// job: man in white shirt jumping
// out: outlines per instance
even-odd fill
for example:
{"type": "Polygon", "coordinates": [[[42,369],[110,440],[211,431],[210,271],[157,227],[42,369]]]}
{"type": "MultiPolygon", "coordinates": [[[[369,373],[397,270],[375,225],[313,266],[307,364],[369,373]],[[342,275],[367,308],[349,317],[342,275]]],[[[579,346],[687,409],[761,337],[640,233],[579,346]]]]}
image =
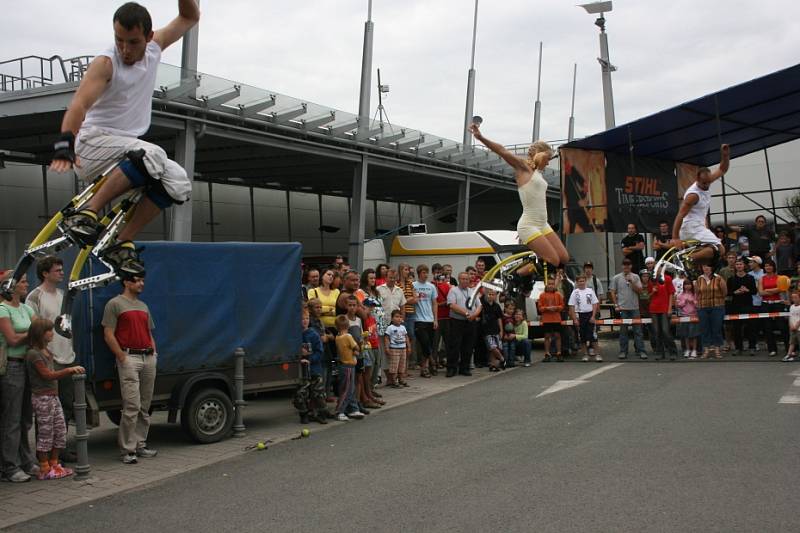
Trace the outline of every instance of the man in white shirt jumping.
{"type": "Polygon", "coordinates": [[[81,179],[91,182],[112,165],[117,165],[108,175],[106,181],[80,210],[65,217],[64,224],[71,236],[82,246],[95,244],[102,230],[98,223],[98,212],[113,199],[135,187],[142,187],[145,193],[118,236],[118,242],[107,247],[102,254],[120,276],[142,275],[144,269],[132,241],[136,234],[166,207],[189,200],[191,183],[182,167],[169,159],[161,147],[138,139],[150,127],[152,95],[162,51],[178,40],[199,21],[200,13],[196,0],[178,0],[178,17],[161,29],[153,31],[150,15],[144,7],[131,1],[118,8],[113,17],[114,45],[101,53],[91,62],[62,121],[61,136],[54,146],[54,158],[50,168],[57,172],[65,172],[73,168],[81,179]]]}
{"type": "Polygon", "coordinates": [[[700,168],[697,173],[696,181],[685,192],[683,201],[673,225],[672,245],[678,248],[683,248],[686,240],[698,240],[701,244],[712,245],[702,247],[692,254],[691,260],[698,269],[701,264],[713,262],[715,257],[724,256],[725,250],[719,238],[709,229],[707,219],[710,210],[711,200],[710,186],[713,182],[721,177],[728,171],[730,156],[730,146],[724,143],[721,147],[721,158],[719,167],[713,171],[706,167],[700,168]]]}

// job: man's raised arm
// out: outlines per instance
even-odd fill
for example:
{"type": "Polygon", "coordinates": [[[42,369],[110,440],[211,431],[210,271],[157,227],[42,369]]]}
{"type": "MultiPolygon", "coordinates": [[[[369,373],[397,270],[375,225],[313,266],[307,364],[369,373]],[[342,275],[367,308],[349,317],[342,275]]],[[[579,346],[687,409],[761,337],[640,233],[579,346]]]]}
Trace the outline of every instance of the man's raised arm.
{"type": "Polygon", "coordinates": [[[153,38],[163,50],[178,40],[198,22],[200,18],[200,11],[196,0],[179,0],[179,15],[164,27],[154,32],[153,38]]]}
{"type": "Polygon", "coordinates": [[[730,146],[724,143],[721,147],[721,158],[719,167],[715,170],[710,173],[710,178],[712,181],[717,179],[724,175],[728,171],[729,167],[730,155],[730,146]]]}
{"type": "Polygon", "coordinates": [[[75,139],[88,111],[106,89],[113,74],[113,66],[110,58],[105,56],[98,56],[90,64],[63,118],[61,128],[61,136],[54,146],[54,156],[50,169],[56,172],[65,172],[72,168],[73,163],[80,166],[74,151],[75,139]]]}

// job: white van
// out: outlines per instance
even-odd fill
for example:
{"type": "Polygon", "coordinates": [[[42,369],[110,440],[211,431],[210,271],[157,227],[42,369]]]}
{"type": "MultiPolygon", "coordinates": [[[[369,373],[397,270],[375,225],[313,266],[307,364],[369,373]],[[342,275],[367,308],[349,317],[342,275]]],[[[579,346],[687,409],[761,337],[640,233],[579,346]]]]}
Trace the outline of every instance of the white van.
{"type": "MultiPolygon", "coordinates": [[[[388,258],[382,240],[376,239],[365,243],[365,252],[364,268],[375,268],[381,263],[386,263],[395,267],[400,263],[407,263],[414,267],[420,264],[431,266],[435,263],[450,264],[453,268],[454,277],[468,266],[474,266],[477,259],[484,259],[487,271],[504,258],[529,249],[519,243],[517,232],[508,230],[487,230],[481,231],[421,234],[409,235],[398,235],[393,238],[388,258]]],[[[526,300],[526,312],[529,320],[538,320],[537,301],[540,293],[544,291],[544,284],[540,280],[535,285],[530,297],[526,300]]]]}

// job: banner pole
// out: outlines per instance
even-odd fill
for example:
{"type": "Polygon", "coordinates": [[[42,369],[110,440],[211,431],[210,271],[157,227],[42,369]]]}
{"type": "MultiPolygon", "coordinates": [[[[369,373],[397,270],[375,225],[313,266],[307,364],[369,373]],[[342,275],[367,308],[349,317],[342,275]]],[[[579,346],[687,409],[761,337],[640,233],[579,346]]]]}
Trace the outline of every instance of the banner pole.
{"type": "MultiPolygon", "coordinates": [[[[727,194],[726,189],[725,177],[724,173],[721,177],[723,210],[723,224],[726,232],[727,232],[728,226],[727,194]]],[[[715,116],[717,131],[718,143],[722,146],[721,124],[719,110],[718,98],[716,94],[714,96],[715,112],[715,116]]]]}
{"type": "MultiPolygon", "coordinates": [[[[629,156],[631,171],[631,176],[635,181],[636,175],[635,167],[634,148],[632,138],[632,133],[630,125],[627,126],[629,156]]],[[[637,215],[636,218],[636,222],[637,230],[641,232],[644,229],[646,232],[646,228],[643,228],[642,221],[638,208],[636,211],[637,215]]]]}

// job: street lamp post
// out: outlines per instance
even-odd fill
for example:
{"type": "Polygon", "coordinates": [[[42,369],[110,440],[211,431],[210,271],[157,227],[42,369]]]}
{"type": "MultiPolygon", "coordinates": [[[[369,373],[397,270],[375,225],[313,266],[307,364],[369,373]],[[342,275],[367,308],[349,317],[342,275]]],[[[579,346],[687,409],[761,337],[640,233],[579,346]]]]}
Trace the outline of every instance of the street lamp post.
{"type": "Polygon", "coordinates": [[[607,35],[605,31],[605,22],[604,13],[612,11],[612,1],[601,1],[578,6],[585,9],[587,13],[599,15],[594,24],[600,28],[600,51],[601,55],[598,59],[601,66],[604,101],[605,121],[606,130],[615,127],[615,120],[613,96],[611,77],[611,72],[616,71],[616,67],[611,64],[609,56],[607,35]]]}
{"type": "MultiPolygon", "coordinates": [[[[468,128],[472,120],[474,109],[475,75],[476,73],[474,68],[476,41],[478,6],[478,0],[475,0],[474,9],[473,29],[470,68],[468,72],[468,79],[466,101],[465,115],[463,127],[463,150],[466,152],[473,142],[472,135],[469,131],[468,128]]],[[[459,191],[459,201],[457,211],[457,223],[458,231],[468,231],[469,219],[470,177],[468,173],[465,180],[460,186],[459,191]]]]}

